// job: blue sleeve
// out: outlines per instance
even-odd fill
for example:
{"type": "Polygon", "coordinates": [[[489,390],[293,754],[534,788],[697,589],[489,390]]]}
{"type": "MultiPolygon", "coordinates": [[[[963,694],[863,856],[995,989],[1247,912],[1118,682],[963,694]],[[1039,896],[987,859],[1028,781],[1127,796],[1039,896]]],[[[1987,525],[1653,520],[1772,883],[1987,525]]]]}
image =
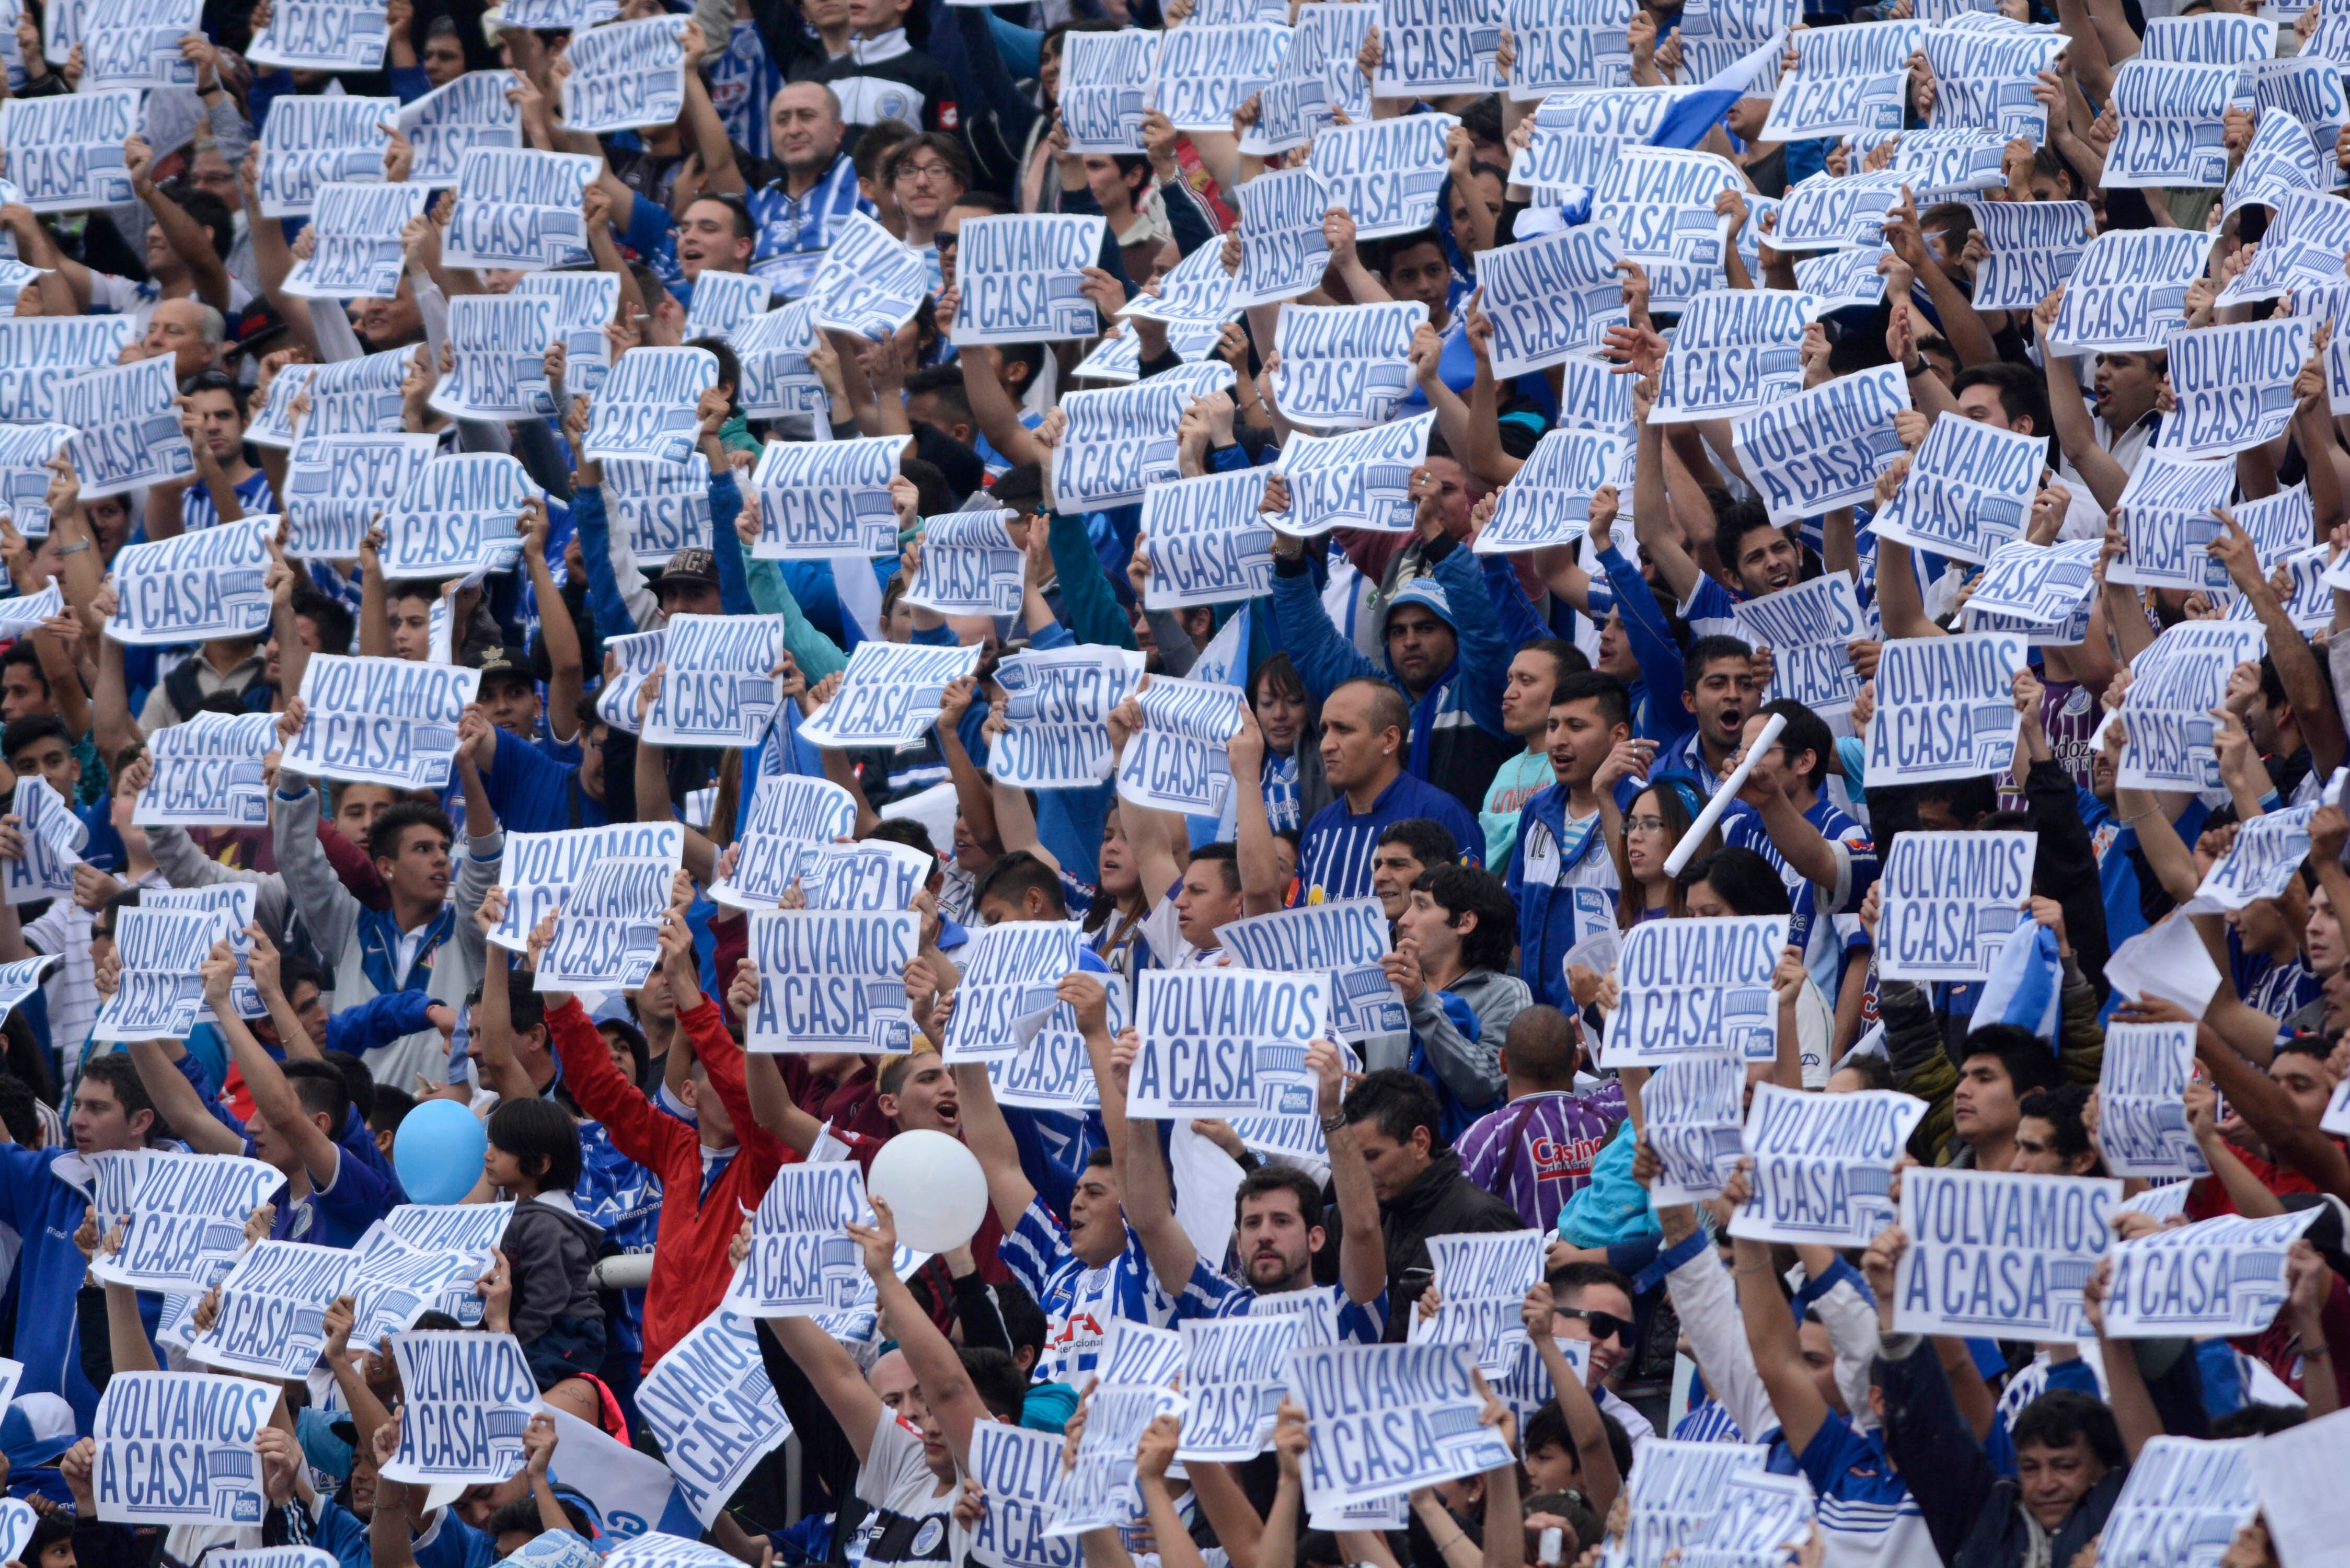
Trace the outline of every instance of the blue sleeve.
{"type": "Polygon", "coordinates": [[[1682,655],[1638,570],[1612,542],[1598,556],[1615,596],[1615,603],[1650,700],[1647,702],[1648,738],[1664,745],[1694,729],[1694,718],[1679,701],[1686,681],[1682,655]]]}
{"type": "Polygon", "coordinates": [[[245,1135],[243,1124],[233,1117],[218,1098],[217,1086],[210,1083],[207,1075],[193,1052],[184,1051],[174,1064],[210,1112],[225,1127],[242,1137],[245,1135]]]}
{"type": "Polygon", "coordinates": [[[1366,677],[1393,682],[1388,671],[1364,656],[1340,635],[1324,608],[1309,572],[1290,568],[1291,563],[1276,562],[1272,597],[1280,645],[1288,651],[1307,691],[1318,701],[1349,680],[1366,677]]]}
{"type": "Polygon", "coordinates": [[[738,481],[732,470],[713,476],[708,487],[713,532],[713,551],[721,592],[722,614],[746,615],[757,613],[751,596],[735,522],[743,510],[743,501],[738,481]]]}
{"type": "Polygon", "coordinates": [[[1055,513],[1050,520],[1048,535],[1049,548],[1059,584],[1064,615],[1076,640],[1126,649],[1136,648],[1130,621],[1118,603],[1115,587],[1079,514],[1055,513]]]}
{"type": "Polygon", "coordinates": [[[910,645],[951,647],[959,646],[959,638],[951,627],[942,624],[937,627],[913,628],[909,637],[910,645]]]}
{"type": "Polygon", "coordinates": [[[1492,606],[1504,640],[1512,647],[1523,646],[1527,641],[1552,637],[1553,631],[1536,614],[1506,556],[1489,555],[1478,557],[1492,606]]]}
{"type": "Polygon", "coordinates": [[[1505,638],[1480,570],[1465,548],[1456,545],[1432,564],[1431,572],[1445,589],[1455,624],[1461,696],[1471,718],[1492,736],[1509,737],[1502,721],[1501,700],[1514,647],[1505,638]]]}
{"type": "MultiPolygon", "coordinates": [[[[1001,1111],[1017,1146],[1022,1171],[1048,1208],[1055,1214],[1066,1214],[1077,1177],[1052,1154],[1046,1128],[1058,1135],[1057,1140],[1082,1160],[1087,1151],[1080,1118],[1073,1115],[1005,1106],[1001,1111]]],[[[1143,1133],[1153,1133],[1157,1129],[1145,1127],[1143,1133]]]]}
{"type": "Polygon", "coordinates": [[[332,1554],[339,1563],[366,1563],[372,1559],[368,1525],[328,1497],[319,1500],[317,1519],[308,1543],[332,1554]]]}
{"type": "Polygon", "coordinates": [[[429,79],[421,67],[390,67],[388,71],[390,84],[394,95],[403,106],[413,103],[431,90],[429,79]]]}
{"type": "Polygon", "coordinates": [[[425,991],[407,991],[382,993],[355,1006],[333,1013],[328,1020],[326,1050],[359,1055],[432,1025],[426,1012],[434,1001],[425,991]]]}
{"type": "Polygon", "coordinates": [[[1067,628],[1056,620],[1045,628],[1030,634],[1029,646],[1032,650],[1045,650],[1076,646],[1076,639],[1067,628]]]}
{"type": "Polygon", "coordinates": [[[621,234],[621,243],[640,254],[648,256],[666,252],[672,243],[672,221],[667,210],[659,203],[639,197],[633,200],[621,234]]]}
{"type": "Polygon", "coordinates": [[[608,522],[599,486],[576,487],[571,505],[588,578],[588,600],[591,617],[599,638],[605,639],[636,633],[639,629],[629,611],[611,572],[608,522]]]}
{"type": "Polygon", "coordinates": [[[2062,1362],[2053,1361],[2049,1364],[2045,1389],[2051,1392],[2063,1388],[2085,1392],[2103,1401],[2103,1395],[2093,1371],[2085,1361],[2077,1356],[2062,1362]]]}
{"type": "Polygon", "coordinates": [[[560,804],[571,771],[533,745],[508,733],[499,734],[491,766],[483,775],[484,790],[501,826],[521,831],[546,831],[567,824],[567,815],[559,805],[544,810],[549,799],[560,804]]]}

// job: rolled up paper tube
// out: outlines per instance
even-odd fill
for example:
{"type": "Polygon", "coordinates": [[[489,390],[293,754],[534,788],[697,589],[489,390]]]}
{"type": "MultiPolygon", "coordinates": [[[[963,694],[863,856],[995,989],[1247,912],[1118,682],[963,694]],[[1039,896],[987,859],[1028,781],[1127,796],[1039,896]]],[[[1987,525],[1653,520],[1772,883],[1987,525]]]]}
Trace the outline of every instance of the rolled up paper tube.
{"type": "Polygon", "coordinates": [[[1756,759],[1776,743],[1787,722],[1785,714],[1773,713],[1740,763],[1705,805],[1694,823],[1672,850],[1664,865],[1667,875],[1678,877],[1706,836],[1716,826],[1724,811],[1743,786],[1756,759]]]}

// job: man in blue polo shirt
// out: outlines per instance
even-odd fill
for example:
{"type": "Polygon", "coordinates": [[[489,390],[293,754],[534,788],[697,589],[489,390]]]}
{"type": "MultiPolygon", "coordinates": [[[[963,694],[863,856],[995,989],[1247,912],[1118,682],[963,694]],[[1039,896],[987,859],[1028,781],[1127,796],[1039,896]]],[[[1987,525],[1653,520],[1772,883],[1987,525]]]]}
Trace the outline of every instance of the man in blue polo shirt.
{"type": "Polygon", "coordinates": [[[1477,821],[1454,795],[1404,771],[1412,714],[1401,691],[1385,680],[1363,675],[1337,685],[1323,702],[1320,752],[1334,800],[1307,822],[1299,846],[1297,903],[1309,905],[1371,894],[1373,860],[1381,831],[1410,817],[1430,819],[1449,829],[1458,846],[1482,843],[1477,821]]]}

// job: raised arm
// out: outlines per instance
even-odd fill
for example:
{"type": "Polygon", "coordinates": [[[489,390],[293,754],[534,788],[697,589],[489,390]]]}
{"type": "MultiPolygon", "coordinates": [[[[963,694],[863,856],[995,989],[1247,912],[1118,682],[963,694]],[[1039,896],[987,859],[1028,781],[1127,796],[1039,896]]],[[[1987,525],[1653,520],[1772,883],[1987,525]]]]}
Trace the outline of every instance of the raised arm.
{"type": "Polygon", "coordinates": [[[941,1422],[958,1469],[968,1473],[972,1428],[993,1418],[963,1366],[960,1355],[895,1271],[896,1231],[888,1200],[874,1193],[868,1197],[878,1220],[872,1227],[851,1224],[845,1228],[860,1247],[868,1276],[873,1279],[879,1307],[887,1317],[921,1390],[925,1406],[941,1422]]]}

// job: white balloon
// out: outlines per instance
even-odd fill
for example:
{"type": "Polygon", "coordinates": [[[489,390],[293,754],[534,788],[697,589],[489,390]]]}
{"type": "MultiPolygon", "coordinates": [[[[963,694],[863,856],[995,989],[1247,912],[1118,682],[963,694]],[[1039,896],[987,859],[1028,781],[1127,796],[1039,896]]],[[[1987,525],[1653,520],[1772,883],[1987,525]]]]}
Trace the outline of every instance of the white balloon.
{"type": "Polygon", "coordinates": [[[985,1177],[978,1159],[960,1140],[936,1130],[903,1130],[889,1138],[874,1157],[867,1179],[868,1191],[889,1205],[900,1244],[919,1251],[941,1254],[967,1243],[983,1223],[989,1199],[985,1177]]]}

